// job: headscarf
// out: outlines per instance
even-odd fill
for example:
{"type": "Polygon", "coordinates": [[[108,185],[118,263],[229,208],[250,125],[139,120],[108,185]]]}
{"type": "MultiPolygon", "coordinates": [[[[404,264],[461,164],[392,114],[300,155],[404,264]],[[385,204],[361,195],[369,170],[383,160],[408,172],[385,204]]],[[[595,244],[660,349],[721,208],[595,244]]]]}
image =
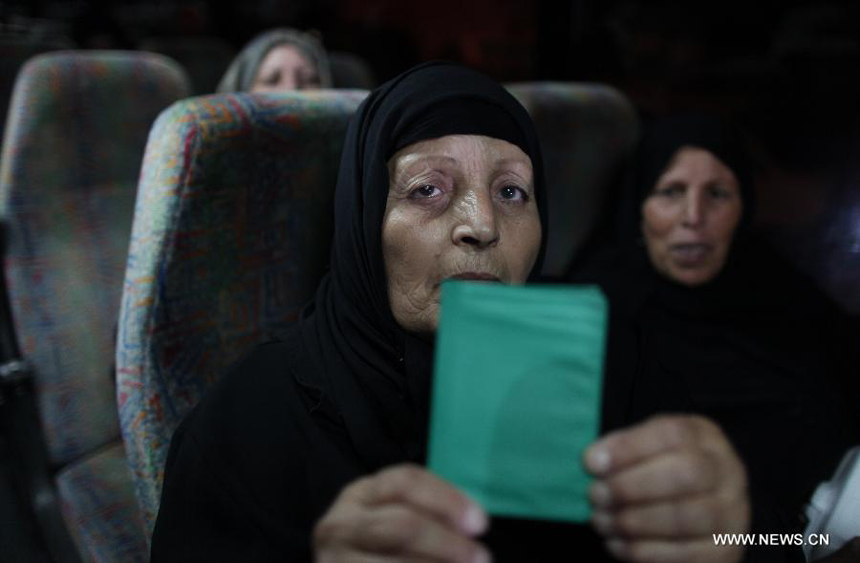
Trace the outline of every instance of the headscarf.
{"type": "Polygon", "coordinates": [[[318,39],[313,35],[289,28],[280,28],[267,31],[260,34],[247,44],[231,63],[221,80],[216,91],[222,93],[249,91],[252,87],[260,66],[268,53],[275,47],[282,45],[289,45],[297,48],[316,67],[322,88],[332,88],[332,79],[329,61],[325,51],[318,39]]]}
{"type": "Polygon", "coordinates": [[[609,298],[611,316],[604,385],[603,430],[628,426],[655,414],[691,412],[709,416],[721,426],[747,465],[753,502],[753,531],[784,531],[816,481],[827,477],[847,442],[848,420],[832,379],[841,372],[837,348],[832,345],[833,309],[809,280],[799,274],[752,231],[750,224],[755,205],[751,173],[737,130],[717,119],[699,115],[681,115],[651,123],[643,136],[625,196],[616,204],[624,216],[617,224],[618,238],[601,263],[594,261],[573,280],[599,283],[609,298]],[[699,286],[685,286],[655,271],[642,238],[642,205],[679,149],[686,146],[708,150],[733,171],[740,184],[743,212],[724,267],[713,279],[699,286]]]}
{"type": "Polygon", "coordinates": [[[776,256],[768,249],[762,249],[762,241],[753,235],[752,224],[756,204],[751,165],[745,151],[741,133],[731,122],[704,114],[681,114],[660,119],[646,126],[630,171],[628,180],[604,220],[603,240],[592,240],[580,267],[569,276],[573,281],[597,277],[610,279],[612,284],[622,286],[615,291],[617,304],[629,308],[635,308],[645,299],[658,292],[675,308],[697,314],[706,313],[705,308],[718,315],[733,314],[760,303],[760,297],[749,283],[759,280],[761,288],[770,283],[755,272],[776,256]],[[660,176],[667,170],[678,151],[685,147],[701,148],[710,152],[732,171],[738,181],[740,197],[743,205],[741,217],[735,230],[726,263],[713,280],[695,287],[687,287],[657,272],[650,261],[642,231],[642,209],[644,201],[651,195],[660,176]],[[615,275],[619,271],[625,271],[626,275],[615,275]],[[615,225],[607,230],[608,222],[615,225]]]}
{"type": "Polygon", "coordinates": [[[498,83],[484,75],[455,64],[436,62],[417,66],[373,91],[357,110],[346,133],[335,197],[335,230],[329,271],[323,278],[314,299],[300,321],[301,335],[318,379],[309,386],[320,388],[344,423],[352,441],[371,469],[406,459],[422,460],[424,454],[433,345],[405,332],[396,324],[390,307],[380,236],[389,187],[388,159],[400,149],[418,141],[456,134],[484,135],[508,141],[522,149],[533,163],[535,193],[543,234],[538,258],[532,272],[532,279],[540,269],[547,239],[545,194],[541,154],[533,124],[523,107],[498,83]]]}

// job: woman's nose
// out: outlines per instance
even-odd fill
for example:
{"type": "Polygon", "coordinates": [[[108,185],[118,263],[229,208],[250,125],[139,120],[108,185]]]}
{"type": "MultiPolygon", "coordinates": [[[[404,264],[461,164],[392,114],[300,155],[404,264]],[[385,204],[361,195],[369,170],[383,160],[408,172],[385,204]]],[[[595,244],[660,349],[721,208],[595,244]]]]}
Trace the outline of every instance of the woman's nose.
{"type": "Polygon", "coordinates": [[[292,73],[284,73],[279,85],[280,90],[285,91],[291,91],[296,90],[298,86],[298,82],[295,77],[292,73]]]}
{"type": "Polygon", "coordinates": [[[688,227],[695,228],[701,226],[704,221],[705,212],[704,205],[704,199],[701,194],[694,190],[689,190],[686,196],[684,209],[683,224],[688,227]]]}
{"type": "Polygon", "coordinates": [[[460,203],[462,207],[458,223],[453,230],[453,242],[458,245],[467,245],[479,248],[483,248],[494,245],[499,240],[499,233],[495,213],[496,211],[489,193],[469,192],[460,203]]]}

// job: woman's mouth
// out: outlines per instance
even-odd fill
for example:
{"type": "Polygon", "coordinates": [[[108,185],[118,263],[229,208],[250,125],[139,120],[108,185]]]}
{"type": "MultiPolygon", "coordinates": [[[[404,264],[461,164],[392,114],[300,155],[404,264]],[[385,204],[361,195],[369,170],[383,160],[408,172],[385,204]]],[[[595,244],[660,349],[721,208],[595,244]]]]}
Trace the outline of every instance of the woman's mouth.
{"type": "Polygon", "coordinates": [[[501,282],[500,278],[492,274],[484,272],[464,272],[452,276],[447,279],[460,280],[478,281],[501,282]]]}
{"type": "Polygon", "coordinates": [[[704,243],[681,243],[668,246],[670,254],[673,258],[680,266],[693,267],[699,266],[705,260],[712,250],[712,245],[704,243]]]}

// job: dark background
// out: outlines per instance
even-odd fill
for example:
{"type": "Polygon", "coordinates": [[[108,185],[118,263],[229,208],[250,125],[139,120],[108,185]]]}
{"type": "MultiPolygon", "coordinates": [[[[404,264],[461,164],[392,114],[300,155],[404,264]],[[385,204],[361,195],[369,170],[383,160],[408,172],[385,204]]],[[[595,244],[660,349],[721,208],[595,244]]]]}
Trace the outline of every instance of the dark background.
{"type": "MultiPolygon", "coordinates": [[[[860,3],[855,0],[715,0],[672,2],[661,0],[572,0],[568,1],[466,0],[244,0],[232,3],[183,0],[109,2],[104,0],[76,1],[29,0],[0,3],[0,68],[17,66],[5,53],[6,43],[26,41],[63,47],[157,50],[151,41],[204,39],[207,67],[199,70],[176,54],[161,50],[186,65],[197,93],[211,92],[235,52],[260,31],[281,25],[317,32],[328,50],[352,53],[364,59],[379,84],[422,60],[440,59],[456,60],[483,71],[501,81],[595,81],[609,84],[624,92],[644,120],[672,112],[698,110],[732,117],[742,128],[754,166],[758,205],[754,220],[782,252],[853,313],[860,307],[860,178],[860,3]]],[[[4,72],[2,90],[8,94],[15,73],[4,72]]]]}
{"type": "MultiPolygon", "coordinates": [[[[627,95],[643,120],[673,112],[698,110],[731,117],[741,126],[753,162],[758,202],[754,221],[780,251],[852,313],[860,310],[860,171],[860,3],[855,0],[713,0],[672,2],[664,0],[420,0],[245,0],[234,2],[182,0],[108,2],[104,0],[74,1],[28,0],[0,3],[0,70],[18,65],[4,54],[8,42],[30,41],[60,47],[158,50],[153,41],[208,41],[201,50],[207,68],[197,69],[177,53],[162,51],[186,65],[197,93],[211,93],[233,55],[260,31],[285,25],[317,33],[328,50],[357,54],[367,63],[378,85],[420,61],[438,59],[460,61],[503,81],[596,81],[612,85],[627,95]]],[[[9,93],[14,73],[3,71],[2,91],[9,93]]]]}
{"type": "Polygon", "coordinates": [[[860,91],[860,7],[854,1],[691,1],[591,0],[522,2],[514,0],[440,0],[416,2],[407,0],[247,0],[239,2],[165,1],[133,2],[30,0],[0,3],[0,17],[5,35],[27,33],[66,38],[79,48],[136,48],[153,36],[214,36],[236,50],[261,30],[282,25],[318,31],[328,49],[356,53],[368,62],[378,81],[384,81],[418,62],[438,58],[461,61],[504,81],[549,80],[603,81],[622,89],[645,117],[683,109],[702,109],[731,115],[743,123],[771,158],[794,169],[827,168],[857,150],[853,139],[858,126],[858,95],[860,91]]]}
{"type": "Polygon", "coordinates": [[[0,18],[5,36],[25,33],[64,38],[80,48],[136,48],[153,36],[201,36],[218,38],[236,50],[262,29],[283,25],[318,31],[328,49],[356,53],[368,62],[378,81],[384,81],[420,61],[440,58],[459,61],[485,71],[501,81],[552,80],[579,80],[607,82],[623,90],[645,117],[694,107],[732,115],[749,130],[769,158],[793,169],[805,170],[831,166],[856,151],[860,62],[860,7],[854,1],[691,1],[591,0],[522,2],[514,0],[440,0],[416,2],[407,0],[245,0],[240,2],[164,1],[132,2],[27,0],[0,4],[0,18]]]}

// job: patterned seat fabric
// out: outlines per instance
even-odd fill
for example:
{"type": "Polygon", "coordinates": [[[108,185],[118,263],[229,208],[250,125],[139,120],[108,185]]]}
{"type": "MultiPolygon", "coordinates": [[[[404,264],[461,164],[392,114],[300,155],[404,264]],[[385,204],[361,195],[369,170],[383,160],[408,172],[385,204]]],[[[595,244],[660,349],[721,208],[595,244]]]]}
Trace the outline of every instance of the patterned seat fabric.
{"type": "Polygon", "coordinates": [[[563,275],[577,252],[594,227],[606,193],[636,143],[638,132],[638,120],[631,104],[619,91],[607,86],[594,84],[541,82],[508,85],[508,89],[526,107],[535,123],[543,152],[549,204],[549,237],[543,273],[555,276],[563,275]]]}
{"type": "Polygon", "coordinates": [[[0,166],[0,215],[7,228],[8,243],[5,267],[17,335],[24,355],[34,365],[39,406],[50,462],[65,475],[78,475],[59,489],[66,519],[85,559],[97,561],[134,561],[128,554],[146,548],[142,534],[112,536],[105,531],[139,521],[128,474],[111,472],[111,488],[101,489],[100,460],[88,457],[109,444],[119,448],[120,440],[113,373],[114,335],[138,175],[149,128],[161,109],[187,94],[189,87],[183,72],[168,59],[156,55],[120,52],[84,52],[62,51],[37,56],[25,65],[16,81],[0,166]],[[79,500],[87,496],[88,507],[80,512],[79,500]],[[83,513],[100,514],[99,518],[78,518],[83,513]]]}
{"type": "Polygon", "coordinates": [[[140,180],[121,308],[117,349],[118,397],[122,430],[144,517],[151,532],[159,502],[164,463],[171,435],[180,421],[230,363],[294,319],[312,294],[327,264],[332,225],[332,200],[347,121],[366,93],[353,90],[267,95],[225,94],[195,98],[177,103],[160,116],[151,133],[140,180]]]}
{"type": "Polygon", "coordinates": [[[16,41],[12,41],[0,39],[0,143],[4,137],[2,132],[5,127],[8,110],[16,77],[24,63],[31,58],[41,53],[61,49],[68,49],[73,47],[72,43],[59,38],[47,41],[33,41],[22,38],[16,41]]]}
{"type": "Polygon", "coordinates": [[[81,460],[68,466],[58,473],[56,480],[60,498],[63,504],[63,512],[77,543],[86,546],[86,557],[94,561],[123,563],[121,562],[147,561],[147,547],[143,533],[144,525],[138,509],[122,441],[115,441],[104,449],[87,456],[81,460]]]}

